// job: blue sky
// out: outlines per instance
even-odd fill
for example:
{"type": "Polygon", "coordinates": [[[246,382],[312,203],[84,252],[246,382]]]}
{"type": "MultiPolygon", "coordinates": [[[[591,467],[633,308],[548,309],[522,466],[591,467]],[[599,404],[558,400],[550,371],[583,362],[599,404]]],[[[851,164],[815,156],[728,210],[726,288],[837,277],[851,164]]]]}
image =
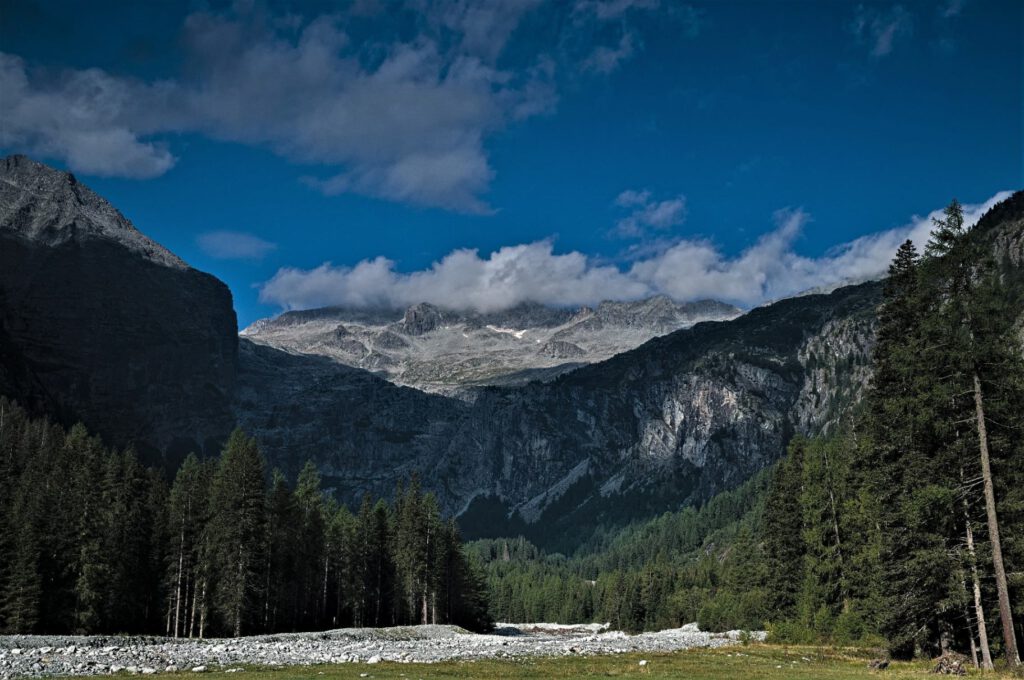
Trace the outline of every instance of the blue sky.
{"type": "Polygon", "coordinates": [[[0,16],[0,147],[70,169],[121,209],[139,228],[199,268],[213,273],[231,285],[241,325],[286,308],[332,304],[401,306],[418,300],[490,310],[528,300],[568,305],[662,293],[681,299],[716,297],[748,306],[808,288],[878,273],[902,237],[927,238],[927,215],[956,196],[978,213],[1002,191],[1022,188],[1023,4],[1015,1],[670,3],[647,0],[373,2],[331,3],[91,3],[89,12],[73,12],[67,2],[3,0],[0,16]]]}

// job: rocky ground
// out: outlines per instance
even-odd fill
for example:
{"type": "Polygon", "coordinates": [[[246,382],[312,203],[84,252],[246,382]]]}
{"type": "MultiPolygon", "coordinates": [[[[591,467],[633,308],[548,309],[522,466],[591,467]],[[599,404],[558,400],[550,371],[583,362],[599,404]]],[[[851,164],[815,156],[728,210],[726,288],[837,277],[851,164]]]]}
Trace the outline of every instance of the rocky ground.
{"type": "MultiPolygon", "coordinates": [[[[244,665],[297,665],[326,663],[433,662],[462,659],[613,654],[629,652],[670,651],[697,647],[718,647],[738,643],[741,632],[707,633],[690,624],[681,628],[631,636],[599,625],[563,626],[555,624],[499,624],[493,634],[475,635],[455,626],[424,626],[378,629],[341,629],[317,633],[285,634],[228,639],[180,640],[153,637],[85,636],[0,636],[0,679],[126,673],[147,675],[163,672],[201,673],[215,668],[241,671],[244,665]]],[[[762,640],[765,633],[755,632],[752,639],[762,640]]]]}

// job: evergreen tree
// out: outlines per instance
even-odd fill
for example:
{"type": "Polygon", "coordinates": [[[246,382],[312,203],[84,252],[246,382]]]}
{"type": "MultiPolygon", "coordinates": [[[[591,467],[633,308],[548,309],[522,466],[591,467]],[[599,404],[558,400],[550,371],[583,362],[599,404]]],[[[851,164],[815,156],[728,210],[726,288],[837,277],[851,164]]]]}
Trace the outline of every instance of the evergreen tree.
{"type": "Polygon", "coordinates": [[[1019,348],[1011,346],[1014,335],[1005,307],[1008,297],[1003,290],[991,260],[965,229],[962,207],[955,200],[946,208],[943,219],[937,219],[927,251],[929,258],[924,269],[928,286],[936,294],[929,327],[942,348],[939,353],[947,370],[939,382],[949,399],[950,411],[947,420],[960,436],[958,425],[973,415],[975,429],[970,434],[978,452],[989,544],[1006,656],[1011,667],[1020,664],[1002,544],[992,463],[993,457],[1006,457],[1011,451],[993,451],[989,432],[989,395],[1014,391],[1013,384],[1021,362],[1019,348]]]}
{"type": "Polygon", "coordinates": [[[167,616],[167,633],[174,637],[194,635],[194,596],[200,575],[199,564],[201,557],[201,536],[207,517],[209,482],[207,471],[194,454],[190,454],[184,461],[176,476],[170,492],[168,503],[168,526],[169,546],[166,555],[166,581],[169,593],[167,616]]]}
{"type": "Polygon", "coordinates": [[[212,482],[210,497],[211,518],[207,528],[214,602],[227,631],[237,637],[259,625],[260,593],[264,583],[261,572],[264,566],[262,555],[264,543],[264,464],[255,441],[237,428],[231,435],[223,452],[212,482]]]}
{"type": "Polygon", "coordinates": [[[798,436],[790,442],[786,458],[777,465],[770,490],[765,501],[765,515],[762,533],[768,566],[769,606],[770,617],[775,621],[791,619],[795,616],[798,596],[803,582],[804,550],[802,493],[804,476],[803,465],[806,440],[798,436]]]}
{"type": "Polygon", "coordinates": [[[318,627],[325,606],[329,562],[324,543],[325,539],[324,502],[320,485],[320,475],[312,461],[308,461],[300,472],[294,494],[297,522],[293,529],[296,533],[296,555],[298,590],[296,606],[297,612],[297,629],[303,629],[318,627]]]}

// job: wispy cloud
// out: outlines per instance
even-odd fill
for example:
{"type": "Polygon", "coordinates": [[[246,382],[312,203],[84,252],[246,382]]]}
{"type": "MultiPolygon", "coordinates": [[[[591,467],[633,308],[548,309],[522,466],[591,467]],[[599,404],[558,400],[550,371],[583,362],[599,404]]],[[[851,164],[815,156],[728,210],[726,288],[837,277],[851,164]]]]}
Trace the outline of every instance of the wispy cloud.
{"type": "Polygon", "coordinates": [[[960,15],[967,0],[946,0],[942,5],[940,9],[940,16],[948,19],[960,15]]]}
{"type": "Polygon", "coordinates": [[[683,37],[696,38],[705,22],[703,12],[690,5],[673,2],[662,3],[658,0],[578,0],[573,4],[567,32],[563,40],[563,49],[571,55],[579,53],[578,63],[583,71],[601,75],[612,74],[644,48],[643,39],[636,19],[643,15],[651,15],[656,12],[661,19],[676,26],[683,37]]]}
{"type": "MultiPolygon", "coordinates": [[[[819,258],[805,257],[794,252],[794,243],[809,222],[809,216],[799,209],[776,212],[773,229],[736,256],[728,256],[708,240],[682,240],[668,242],[621,267],[578,252],[556,253],[551,240],[505,247],[484,256],[476,250],[455,250],[427,269],[409,273],[398,272],[396,262],[383,257],[363,261],[349,268],[327,262],[313,269],[282,268],[260,288],[260,301],[287,308],[306,308],[336,304],[361,307],[402,307],[423,301],[450,308],[492,311],[528,301],[565,306],[593,304],[605,299],[635,299],[661,293],[681,301],[713,297],[747,307],[812,289],[877,278],[883,274],[900,243],[909,238],[922,248],[932,229],[931,218],[940,215],[939,210],[891,230],[875,233],[838,246],[819,258]]],[[[973,225],[987,209],[1010,194],[1003,192],[980,204],[965,206],[967,224],[973,225]]],[[[649,200],[640,193],[624,195],[624,201],[649,200]]]]}
{"type": "Polygon", "coordinates": [[[218,259],[259,260],[277,248],[277,245],[252,234],[243,232],[218,230],[204,233],[196,237],[197,244],[202,251],[209,256],[218,259]]]}
{"type": "Polygon", "coordinates": [[[615,205],[631,210],[628,215],[618,220],[615,230],[616,234],[622,237],[633,238],[646,236],[651,230],[664,231],[684,223],[686,215],[686,198],[681,195],[664,200],[653,200],[651,190],[625,190],[615,200],[615,205]]]}
{"type": "Polygon", "coordinates": [[[165,173],[176,161],[170,150],[153,139],[166,133],[195,132],[217,139],[264,147],[293,162],[322,167],[324,172],[309,183],[329,193],[354,192],[391,200],[466,212],[489,212],[484,196],[494,175],[484,144],[487,138],[511,123],[551,111],[557,99],[550,59],[543,56],[510,70],[495,64],[523,15],[536,6],[536,0],[523,0],[477,6],[457,0],[429,4],[408,0],[410,10],[421,4],[416,34],[401,40],[388,22],[398,21],[384,11],[373,18],[380,34],[354,41],[350,36],[350,16],[325,15],[309,19],[268,15],[258,8],[223,14],[201,11],[187,17],[182,31],[183,59],[191,67],[179,78],[147,83],[94,69],[42,72],[11,55],[0,56],[0,132],[3,146],[65,161],[72,169],[87,174],[151,177],[165,173]]]}
{"type": "Polygon", "coordinates": [[[602,45],[595,48],[583,62],[583,68],[588,71],[606,75],[618,69],[621,64],[633,56],[637,39],[636,34],[630,29],[624,29],[616,46],[606,46],[602,45]]]}
{"type": "Polygon", "coordinates": [[[892,53],[897,40],[912,33],[913,27],[913,16],[902,4],[896,4],[885,8],[861,5],[858,6],[850,28],[857,41],[868,48],[870,56],[874,58],[882,58],[892,53]]]}

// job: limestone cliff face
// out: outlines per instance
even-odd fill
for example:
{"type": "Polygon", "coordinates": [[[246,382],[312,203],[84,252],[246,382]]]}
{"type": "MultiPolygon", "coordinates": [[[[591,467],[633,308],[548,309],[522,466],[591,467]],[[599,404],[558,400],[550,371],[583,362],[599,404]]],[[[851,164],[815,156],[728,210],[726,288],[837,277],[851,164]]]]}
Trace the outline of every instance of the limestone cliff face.
{"type": "Polygon", "coordinates": [[[60,172],[19,155],[0,160],[0,326],[10,350],[5,352],[4,364],[17,362],[8,389],[28,401],[49,402],[65,420],[79,419],[116,445],[133,444],[151,456],[177,455],[215,442],[229,432],[233,422],[230,406],[236,376],[236,322],[229,290],[218,279],[194,269],[135,229],[112,205],[79,183],[71,173],[60,172]]]}

